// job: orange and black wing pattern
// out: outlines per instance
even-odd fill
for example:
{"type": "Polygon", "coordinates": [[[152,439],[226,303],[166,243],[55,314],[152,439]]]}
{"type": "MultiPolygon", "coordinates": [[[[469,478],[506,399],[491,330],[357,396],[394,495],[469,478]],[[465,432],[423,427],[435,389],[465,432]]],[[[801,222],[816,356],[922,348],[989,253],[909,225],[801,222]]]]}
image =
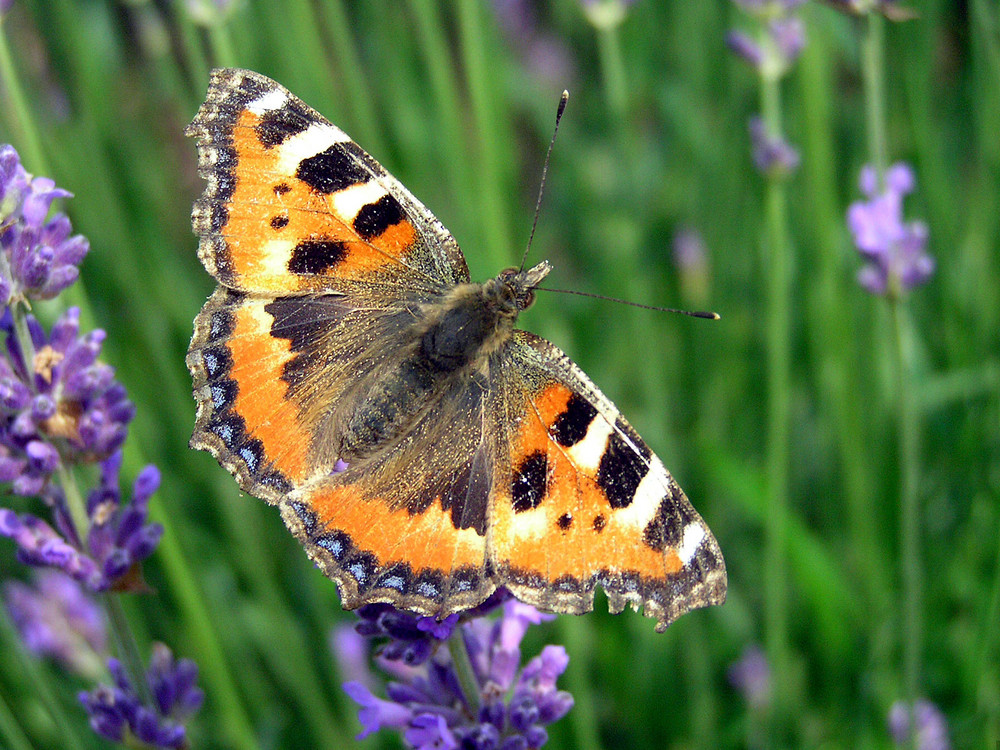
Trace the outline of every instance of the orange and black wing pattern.
{"type": "Polygon", "coordinates": [[[402,185],[343,132],[273,80],[248,70],[220,69],[213,71],[206,100],[185,133],[198,141],[199,171],[208,187],[193,209],[193,226],[200,239],[199,256],[209,272],[223,285],[237,291],[276,296],[321,291],[351,290],[353,282],[398,285],[413,289],[438,290],[469,279],[465,261],[453,237],[402,185]]]}
{"type": "Polygon", "coordinates": [[[547,610],[578,613],[591,610],[595,585],[604,589],[614,613],[629,605],[656,619],[660,630],[688,610],[724,602],[727,582],[725,564],[714,536],[667,470],[613,405],[558,348],[533,334],[517,331],[504,353],[506,414],[501,421],[507,427],[509,466],[499,468],[491,503],[489,552],[497,578],[519,598],[547,610]]]}

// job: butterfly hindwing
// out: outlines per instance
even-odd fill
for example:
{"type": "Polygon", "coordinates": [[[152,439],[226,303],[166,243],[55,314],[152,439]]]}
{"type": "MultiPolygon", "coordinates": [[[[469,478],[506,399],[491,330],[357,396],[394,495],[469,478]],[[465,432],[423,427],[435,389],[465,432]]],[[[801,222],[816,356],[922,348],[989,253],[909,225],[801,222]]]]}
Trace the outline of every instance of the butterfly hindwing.
{"type": "Polygon", "coordinates": [[[352,409],[351,384],[372,376],[372,371],[386,359],[377,352],[399,350],[406,325],[413,317],[407,305],[377,309],[373,300],[344,294],[299,295],[273,298],[245,294],[220,287],[211,297],[196,320],[187,362],[194,379],[194,391],[199,407],[192,446],[208,450],[236,476],[243,490],[274,503],[283,498],[290,490],[314,476],[329,472],[338,458],[324,439],[332,419],[352,409]]]}
{"type": "Polygon", "coordinates": [[[502,419],[509,435],[510,472],[498,475],[492,505],[489,551],[499,579],[520,598],[546,609],[579,613],[591,610],[595,584],[605,589],[613,612],[629,604],[656,618],[661,629],[687,610],[723,601],[726,587],[725,565],[715,539],[668,471],[611,403],[558,348],[533,334],[517,331],[506,347],[504,369],[512,374],[505,386],[507,412],[502,419]]]}
{"type": "Polygon", "coordinates": [[[488,415],[495,411],[495,392],[483,381],[469,383],[457,382],[443,392],[431,411],[416,421],[402,439],[339,472],[304,485],[288,496],[281,508],[285,521],[323,571],[340,584],[342,600],[348,609],[375,600],[439,616],[465,610],[483,601],[497,587],[487,563],[487,528],[496,454],[495,435],[488,415]]]}

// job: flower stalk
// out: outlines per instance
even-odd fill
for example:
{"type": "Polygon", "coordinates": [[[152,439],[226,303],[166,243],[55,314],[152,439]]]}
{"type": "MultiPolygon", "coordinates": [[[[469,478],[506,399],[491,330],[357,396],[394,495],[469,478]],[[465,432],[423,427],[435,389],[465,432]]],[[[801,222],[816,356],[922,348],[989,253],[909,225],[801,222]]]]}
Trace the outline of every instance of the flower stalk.
{"type": "Polygon", "coordinates": [[[778,723],[788,710],[791,695],[786,686],[789,673],[787,579],[787,546],[790,445],[791,297],[791,247],[788,234],[786,178],[799,166],[799,152],[784,140],[782,115],[781,84],[806,42],[802,22],[794,13],[798,0],[773,0],[769,2],[735,1],[756,20],[756,35],[732,30],[726,40],[731,50],[758,72],[762,116],[751,118],[750,129],[755,164],[764,177],[765,234],[762,246],[762,264],[766,274],[767,344],[767,472],[769,496],[765,535],[764,586],[764,623],[767,658],[772,669],[771,686],[773,699],[764,707],[770,714],[772,736],[776,736],[778,723]]]}
{"type": "MultiPolygon", "coordinates": [[[[890,347],[896,395],[896,423],[899,446],[899,517],[902,627],[901,631],[902,679],[905,711],[909,711],[909,727],[918,726],[917,708],[921,687],[921,654],[923,637],[920,550],[920,509],[917,485],[919,466],[919,426],[913,398],[909,351],[905,321],[905,292],[929,279],[935,264],[925,250],[928,236],[927,227],[921,222],[904,223],[902,216],[902,198],[915,188],[915,177],[909,166],[902,163],[888,166],[885,105],[884,17],[874,8],[869,8],[865,16],[866,30],[862,46],[862,69],[865,91],[868,137],[871,164],[862,170],[861,188],[870,197],[868,202],[856,202],[849,208],[848,219],[856,244],[869,263],[859,273],[859,282],[871,292],[885,296],[890,310],[891,343],[890,347]]],[[[918,747],[917,732],[911,732],[910,747],[918,747]]]]}

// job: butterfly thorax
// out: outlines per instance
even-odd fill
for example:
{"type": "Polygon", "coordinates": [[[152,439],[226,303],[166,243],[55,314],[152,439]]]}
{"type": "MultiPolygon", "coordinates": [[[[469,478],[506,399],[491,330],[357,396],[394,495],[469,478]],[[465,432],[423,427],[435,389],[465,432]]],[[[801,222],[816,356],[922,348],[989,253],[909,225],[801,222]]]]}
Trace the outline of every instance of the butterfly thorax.
{"type": "Polygon", "coordinates": [[[425,304],[417,315],[407,335],[410,343],[401,349],[407,354],[373,376],[362,386],[340,439],[340,458],[349,463],[368,456],[393,444],[411,429],[416,420],[450,390],[455,379],[488,379],[489,359],[512,335],[517,315],[534,302],[534,287],[550,272],[551,266],[545,261],[525,271],[510,268],[485,283],[458,284],[438,299],[425,304]]]}

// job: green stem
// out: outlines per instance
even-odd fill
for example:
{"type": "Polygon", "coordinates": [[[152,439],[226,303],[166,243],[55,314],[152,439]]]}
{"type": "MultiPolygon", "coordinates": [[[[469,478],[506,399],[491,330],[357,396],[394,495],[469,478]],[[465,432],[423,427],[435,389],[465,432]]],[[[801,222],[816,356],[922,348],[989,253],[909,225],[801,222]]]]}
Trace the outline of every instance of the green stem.
{"type": "Polygon", "coordinates": [[[497,110],[502,106],[503,89],[500,83],[497,69],[487,49],[486,24],[483,17],[484,5],[477,0],[460,0],[457,4],[462,58],[470,97],[477,152],[480,156],[481,177],[478,183],[481,199],[480,207],[487,255],[496,262],[502,263],[510,260],[511,236],[508,225],[509,183],[507,176],[511,164],[503,156],[508,141],[497,110]]]}
{"type": "Polygon", "coordinates": [[[16,716],[0,692],[0,738],[10,750],[32,750],[32,746],[20,725],[16,716]]]}
{"type": "MultiPolygon", "coordinates": [[[[766,217],[765,265],[767,280],[767,359],[768,373],[767,470],[770,499],[766,530],[765,570],[765,617],[767,650],[774,677],[773,707],[776,719],[786,710],[788,669],[787,644],[787,525],[788,505],[790,342],[789,246],[787,232],[787,196],[783,178],[773,177],[767,180],[765,199],[766,217]]],[[[764,78],[762,82],[762,106],[764,123],[769,137],[782,137],[780,87],[777,78],[764,78]]]]}
{"type": "Polygon", "coordinates": [[[458,681],[473,716],[477,716],[481,701],[481,696],[474,670],[465,643],[462,628],[457,628],[447,640],[449,652],[458,681]]]}
{"type": "Polygon", "coordinates": [[[229,29],[225,20],[211,24],[208,30],[208,37],[212,53],[212,60],[213,64],[224,67],[234,67],[237,63],[238,59],[229,29]]]}
{"type": "Polygon", "coordinates": [[[68,510],[73,524],[77,539],[84,541],[89,527],[89,519],[83,498],[79,491],[73,473],[61,459],[58,469],[59,481],[64,493],[68,510]]]}
{"type": "Polygon", "coordinates": [[[10,103],[10,112],[23,141],[22,163],[28,163],[40,174],[49,174],[40,137],[34,125],[34,120],[28,108],[20,82],[17,76],[3,27],[0,22],[0,77],[10,103]]]}
{"type": "Polygon", "coordinates": [[[25,370],[26,383],[34,395],[34,380],[35,358],[36,354],[27,324],[27,313],[26,304],[20,304],[15,301],[11,306],[13,320],[17,343],[23,362],[25,370]]]}
{"type": "Polygon", "coordinates": [[[106,593],[101,598],[103,604],[109,620],[111,634],[115,644],[116,652],[143,704],[150,707],[155,705],[146,680],[143,662],[120,600],[118,594],[106,593]]]}
{"type": "Polygon", "coordinates": [[[994,566],[995,573],[989,602],[980,630],[977,662],[980,671],[976,691],[978,709],[996,731],[1000,714],[1000,708],[991,697],[990,685],[995,678],[994,670],[995,662],[991,657],[997,638],[997,629],[995,624],[1000,621],[1000,534],[997,534],[997,556],[994,566]]]}
{"type": "Polygon", "coordinates": [[[618,30],[621,24],[616,24],[598,28],[597,38],[600,66],[609,110],[613,120],[620,123],[624,118],[627,109],[628,97],[625,68],[618,30]]]}
{"type": "Polygon", "coordinates": [[[862,62],[868,130],[869,152],[878,177],[878,183],[880,187],[888,165],[884,86],[884,19],[880,14],[872,12],[867,15],[867,29],[862,45],[862,62]]]}
{"type": "MultiPolygon", "coordinates": [[[[900,535],[903,626],[901,630],[902,643],[904,696],[910,711],[910,726],[915,727],[914,705],[920,690],[920,655],[922,643],[919,506],[917,492],[919,449],[918,425],[909,375],[900,285],[898,279],[890,277],[888,294],[893,338],[892,355],[896,381],[897,412],[900,470],[900,535]]],[[[862,49],[862,70],[865,89],[869,149],[880,191],[884,188],[885,173],[888,167],[887,129],[885,103],[884,19],[877,13],[872,12],[867,15],[867,27],[862,49]]],[[[911,733],[911,742],[916,743],[916,731],[911,733]]]]}
{"type": "Polygon", "coordinates": [[[902,558],[903,662],[904,693],[911,712],[919,693],[920,671],[920,656],[922,637],[921,607],[922,593],[920,556],[920,537],[918,492],[919,431],[910,383],[902,304],[898,297],[892,295],[889,301],[892,320],[893,347],[892,352],[896,380],[898,432],[900,447],[900,542],[902,558]]]}

